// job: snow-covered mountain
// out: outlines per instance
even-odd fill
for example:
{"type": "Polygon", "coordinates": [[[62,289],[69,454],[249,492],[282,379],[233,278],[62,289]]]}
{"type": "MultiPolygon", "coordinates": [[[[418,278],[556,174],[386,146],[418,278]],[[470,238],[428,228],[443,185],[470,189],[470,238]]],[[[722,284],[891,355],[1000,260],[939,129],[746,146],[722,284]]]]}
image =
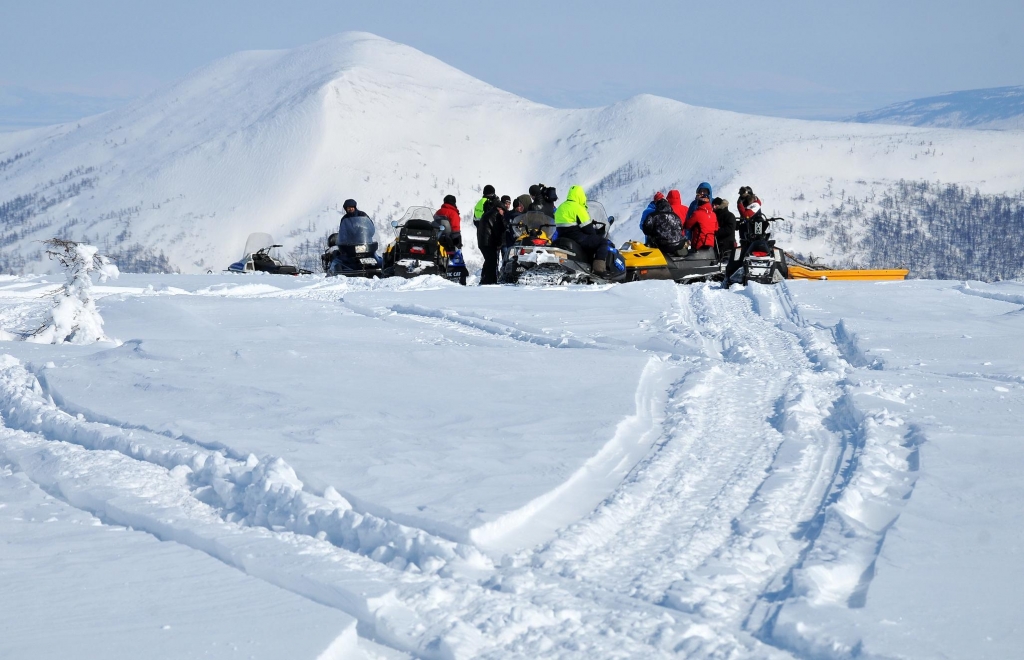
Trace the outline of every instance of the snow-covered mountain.
{"type": "Polygon", "coordinates": [[[242,52],[208,65],[175,84],[108,113],[72,124],[0,135],[0,268],[34,273],[48,268],[37,241],[58,234],[97,243],[128,268],[176,268],[186,272],[219,270],[238,257],[248,233],[268,230],[291,251],[311,250],[336,223],[341,202],[351,196],[377,220],[383,241],[391,234],[387,223],[412,205],[438,206],[443,194],[456,194],[463,212],[470,210],[484,184],[494,184],[500,193],[519,194],[539,180],[561,189],[578,183],[623,221],[615,228],[615,239],[637,234],[635,219],[654,190],[678,187],[686,196],[703,179],[731,198],[740,185],[753,185],[769,211],[794,218],[781,235],[789,248],[838,260],[867,260],[866,251],[854,240],[869,229],[859,220],[836,230],[822,227],[822,218],[840,218],[849,199],[870,207],[898,180],[955,182],[991,195],[1024,190],[1024,135],[776,119],[708,109],[646,95],[597,109],[554,109],[496,89],[414,49],[365,33],[347,33],[293,50],[242,52]]]}
{"type": "Polygon", "coordinates": [[[865,123],[892,124],[927,127],[990,129],[1024,129],[1024,86],[1003,87],[953,92],[893,104],[876,110],[863,112],[851,117],[850,121],[865,123]]]}

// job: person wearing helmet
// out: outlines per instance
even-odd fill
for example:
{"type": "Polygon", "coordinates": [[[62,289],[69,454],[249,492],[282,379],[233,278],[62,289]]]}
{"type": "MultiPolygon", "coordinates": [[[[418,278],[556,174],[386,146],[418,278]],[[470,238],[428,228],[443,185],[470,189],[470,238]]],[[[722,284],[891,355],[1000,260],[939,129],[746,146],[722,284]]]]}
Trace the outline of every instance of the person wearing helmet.
{"type": "Polygon", "coordinates": [[[748,219],[754,216],[756,213],[750,210],[750,205],[755,203],[761,205],[762,203],[750,186],[742,186],[739,190],[739,196],[737,202],[737,208],[741,219],[748,219]]]}
{"type": "Polygon", "coordinates": [[[709,249],[713,251],[715,244],[715,235],[718,229],[718,222],[711,203],[712,195],[712,187],[708,182],[703,182],[697,186],[695,199],[689,207],[683,227],[690,232],[690,242],[692,250],[697,251],[709,249]]]}
{"type": "Polygon", "coordinates": [[[368,217],[366,213],[358,209],[356,201],[350,198],[343,203],[343,208],[345,212],[342,219],[358,216],[364,217],[368,217]]]}
{"type": "Polygon", "coordinates": [[[556,210],[555,203],[558,199],[557,191],[554,187],[550,187],[543,184],[536,184],[529,187],[529,192],[532,202],[527,209],[529,211],[539,211],[550,217],[554,217],[556,210]]]}
{"type": "Polygon", "coordinates": [[[493,187],[489,187],[491,192],[484,200],[483,213],[476,222],[477,236],[477,244],[484,258],[479,285],[497,284],[497,279],[500,249],[503,244],[505,231],[504,220],[505,209],[501,201],[493,192],[493,187]]]}
{"type": "Polygon", "coordinates": [[[582,187],[575,185],[570,187],[565,201],[557,208],[554,216],[557,234],[570,239],[574,241],[591,254],[593,272],[600,274],[605,274],[607,267],[607,259],[611,246],[610,242],[603,236],[599,235],[593,225],[587,206],[587,199],[582,187]]]}

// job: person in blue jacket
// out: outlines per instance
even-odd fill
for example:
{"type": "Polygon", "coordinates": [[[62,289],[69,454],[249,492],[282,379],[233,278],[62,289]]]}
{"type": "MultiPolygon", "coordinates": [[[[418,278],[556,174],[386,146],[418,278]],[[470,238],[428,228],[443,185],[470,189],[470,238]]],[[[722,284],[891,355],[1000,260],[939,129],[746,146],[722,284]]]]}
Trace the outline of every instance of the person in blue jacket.
{"type": "Polygon", "coordinates": [[[643,228],[644,222],[650,214],[656,210],[657,202],[665,198],[664,194],[659,191],[654,194],[653,199],[641,214],[640,223],[639,223],[642,230],[643,228]]]}

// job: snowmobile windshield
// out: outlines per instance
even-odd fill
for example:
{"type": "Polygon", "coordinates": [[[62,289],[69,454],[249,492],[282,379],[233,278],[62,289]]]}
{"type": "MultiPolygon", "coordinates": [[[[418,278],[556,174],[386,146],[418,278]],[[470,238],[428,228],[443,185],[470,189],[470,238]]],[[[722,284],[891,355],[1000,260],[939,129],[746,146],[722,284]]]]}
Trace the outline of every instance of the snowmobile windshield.
{"type": "Polygon", "coordinates": [[[555,225],[554,219],[539,211],[532,211],[519,215],[514,221],[529,231],[537,230],[547,225],[555,225]]]}
{"type": "Polygon", "coordinates": [[[338,235],[336,240],[338,245],[343,246],[363,245],[372,243],[374,239],[375,227],[371,218],[364,216],[354,216],[341,220],[338,235]]]}
{"type": "Polygon", "coordinates": [[[602,223],[607,223],[608,219],[607,213],[603,205],[599,202],[587,200],[587,209],[592,221],[602,223]]]}
{"type": "Polygon", "coordinates": [[[268,248],[276,243],[269,233],[258,232],[250,234],[245,244],[242,256],[242,260],[246,258],[251,254],[253,254],[264,248],[268,248]]]}
{"type": "Polygon", "coordinates": [[[429,223],[433,223],[434,217],[434,213],[430,208],[421,206],[415,206],[413,207],[409,207],[399,222],[400,225],[404,225],[411,220],[423,220],[429,223]]]}

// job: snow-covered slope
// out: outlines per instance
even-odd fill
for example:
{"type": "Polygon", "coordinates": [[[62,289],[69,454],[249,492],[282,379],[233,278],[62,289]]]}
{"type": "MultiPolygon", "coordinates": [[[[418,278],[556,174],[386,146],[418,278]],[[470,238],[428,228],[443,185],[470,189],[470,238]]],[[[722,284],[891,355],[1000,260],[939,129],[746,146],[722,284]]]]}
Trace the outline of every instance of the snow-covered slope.
{"type": "MultiPolygon", "coordinates": [[[[710,110],[645,94],[601,109],[556,110],[496,89],[411,48],[366,33],[348,33],[289,51],[243,52],[211,64],[174,85],[111,112],[73,124],[0,136],[0,266],[15,271],[47,270],[35,241],[57,234],[93,241],[126,261],[191,272],[221,269],[237,258],[248,232],[269,231],[290,250],[309,246],[336,225],[340,203],[350,196],[375,217],[385,239],[388,221],[413,204],[437,206],[445,193],[455,194],[466,213],[487,182],[514,196],[539,180],[560,187],[578,182],[622,219],[636,217],[654,190],[679,187],[686,196],[703,179],[731,198],[743,183],[754,186],[771,212],[799,217],[786,238],[790,248],[822,254],[839,250],[824,237],[800,232],[800,218],[855,193],[870,201],[878,189],[901,179],[958,182],[992,194],[1024,190],[1024,134],[999,134],[777,119],[710,110]]],[[[632,219],[616,228],[617,240],[637,233],[632,219]]]]}
{"type": "Polygon", "coordinates": [[[954,92],[893,104],[876,110],[860,113],[850,118],[853,122],[953,128],[994,129],[1024,129],[1024,86],[1002,87],[954,92]]]}
{"type": "Polygon", "coordinates": [[[969,658],[999,660],[1020,657],[1024,480],[1020,421],[1024,415],[1024,283],[788,281],[777,286],[676,285],[662,280],[601,287],[460,287],[433,277],[384,280],[219,275],[129,275],[95,288],[106,331],[124,343],[49,345],[15,340],[41,325],[60,276],[0,277],[0,363],[0,658],[180,658],[184,657],[505,659],[650,658],[829,660],[969,658]]]}

